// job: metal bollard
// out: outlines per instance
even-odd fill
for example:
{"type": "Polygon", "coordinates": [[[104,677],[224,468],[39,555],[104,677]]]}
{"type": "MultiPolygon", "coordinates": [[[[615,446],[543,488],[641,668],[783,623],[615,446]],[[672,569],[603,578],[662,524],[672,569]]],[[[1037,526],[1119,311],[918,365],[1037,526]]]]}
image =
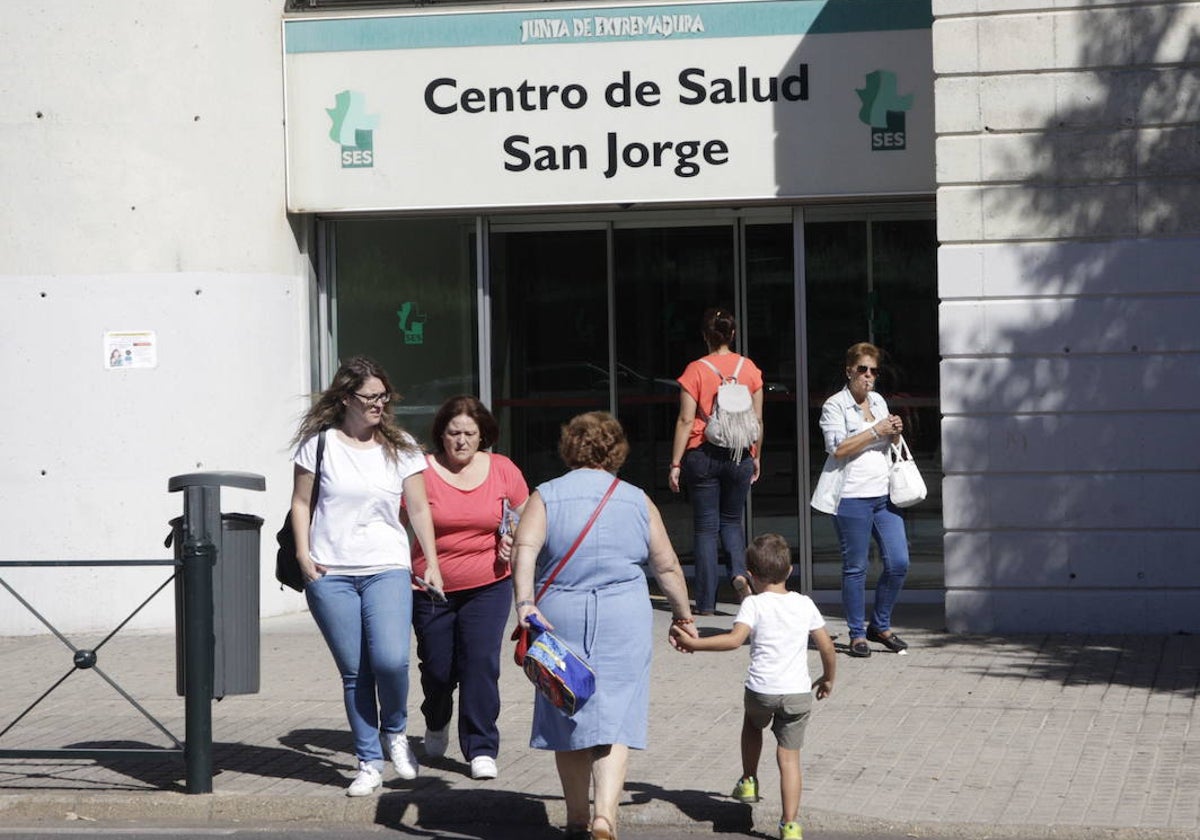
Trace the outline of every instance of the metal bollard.
{"type": "Polygon", "coordinates": [[[212,542],[188,539],[183,550],[186,642],[185,739],[184,751],[187,794],[212,793],[212,699],[214,676],[213,570],[216,562],[216,548],[212,542]]]}
{"type": "Polygon", "coordinates": [[[214,590],[213,579],[221,537],[220,486],[228,486],[260,491],[265,489],[265,478],[260,475],[238,472],[209,472],[175,476],[168,480],[168,491],[184,491],[183,599],[185,638],[185,741],[186,793],[191,794],[211,793],[213,788],[212,711],[215,664],[214,590]]]}

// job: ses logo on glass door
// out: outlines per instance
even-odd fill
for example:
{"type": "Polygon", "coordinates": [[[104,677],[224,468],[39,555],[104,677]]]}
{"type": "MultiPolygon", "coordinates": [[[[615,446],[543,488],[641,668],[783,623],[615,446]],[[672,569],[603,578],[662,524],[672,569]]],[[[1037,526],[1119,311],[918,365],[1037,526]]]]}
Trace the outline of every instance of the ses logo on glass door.
{"type": "Polygon", "coordinates": [[[870,127],[871,151],[905,150],[906,146],[906,112],[912,108],[913,94],[899,95],[897,75],[888,70],[875,70],[865,76],[865,88],[855,90],[862,104],[859,113],[859,120],[870,127]]]}
{"type": "Polygon", "coordinates": [[[373,133],[379,122],[379,115],[367,113],[364,94],[356,91],[344,90],[336,95],[334,107],[325,111],[333,122],[328,137],[341,146],[341,168],[370,168],[374,165],[373,142],[373,133]]]}

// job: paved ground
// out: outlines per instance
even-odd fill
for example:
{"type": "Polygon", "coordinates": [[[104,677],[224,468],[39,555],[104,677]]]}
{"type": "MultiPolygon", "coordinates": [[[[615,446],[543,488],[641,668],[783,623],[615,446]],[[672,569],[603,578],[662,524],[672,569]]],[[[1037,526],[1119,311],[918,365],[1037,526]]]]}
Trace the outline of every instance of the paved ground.
{"type": "MultiPolygon", "coordinates": [[[[983,637],[948,635],[930,608],[900,607],[897,628],[913,645],[906,657],[878,651],[866,661],[841,656],[835,693],[817,708],[803,756],[806,786],[801,814],[809,835],[869,826],[911,836],[1200,838],[1200,637],[1076,636],[983,637]]],[[[400,824],[436,833],[439,828],[485,837],[484,822],[561,825],[564,812],[551,757],[527,748],[532,689],[507,659],[503,671],[501,777],[491,782],[473,782],[457,752],[424,768],[417,782],[403,783],[388,774],[382,796],[352,800],[343,795],[353,763],[337,678],[329,654],[306,613],[262,622],[262,691],[214,703],[214,794],[184,796],[181,761],[0,760],[0,824],[46,819],[282,820],[400,824]]],[[[661,642],[655,653],[650,749],[633,756],[622,817],[628,827],[677,825],[773,835],[778,806],[777,775],[769,749],[761,773],[764,801],[751,809],[727,798],[739,772],[738,739],[745,652],[685,656],[665,644],[669,613],[655,613],[661,642]]],[[[170,740],[92,671],[77,671],[22,720],[0,735],[0,749],[129,745],[169,746],[170,740]]],[[[100,651],[100,667],[181,740],[184,736],[183,702],[175,693],[173,636],[120,633],[100,651]]],[[[53,636],[0,638],[0,731],[72,667],[71,653],[53,636]]],[[[701,627],[728,628],[733,608],[725,615],[700,620],[701,627]]],[[[419,756],[423,725],[418,716],[409,729],[419,756]]],[[[844,625],[831,613],[830,626],[845,641],[844,625]]],[[[71,639],[80,648],[98,643],[98,636],[71,639]]],[[[420,704],[416,681],[411,710],[420,704]]]]}

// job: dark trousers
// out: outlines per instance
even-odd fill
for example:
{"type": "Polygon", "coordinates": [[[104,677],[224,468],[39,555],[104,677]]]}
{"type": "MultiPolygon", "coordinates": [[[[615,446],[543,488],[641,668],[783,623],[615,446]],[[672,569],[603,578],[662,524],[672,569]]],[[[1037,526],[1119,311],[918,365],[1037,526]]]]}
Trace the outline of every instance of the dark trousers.
{"type": "Polygon", "coordinates": [[[422,592],[414,593],[413,622],[424,698],[421,709],[428,730],[440,730],[448,725],[453,713],[453,691],[459,689],[458,735],[461,752],[467,761],[478,756],[497,757],[499,745],[498,717],[501,710],[498,683],[502,642],[512,607],[512,584],[509,578],[483,587],[448,593],[446,603],[436,602],[422,592]]]}
{"type": "Polygon", "coordinates": [[[680,480],[687,487],[693,511],[695,576],[694,589],[695,604],[698,611],[714,611],[716,604],[718,581],[718,543],[724,548],[730,559],[730,578],[746,575],[745,556],[746,544],[744,512],[754,470],[753,460],[748,453],[739,461],[732,460],[730,451],[706,443],[687,451],[683,459],[680,480]]]}

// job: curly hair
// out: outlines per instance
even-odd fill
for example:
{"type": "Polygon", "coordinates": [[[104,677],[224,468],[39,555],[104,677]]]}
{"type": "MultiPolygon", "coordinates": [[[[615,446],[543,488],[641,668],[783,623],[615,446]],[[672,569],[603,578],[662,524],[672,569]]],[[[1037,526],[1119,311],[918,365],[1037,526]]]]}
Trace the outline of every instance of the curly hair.
{"type": "Polygon", "coordinates": [[[755,578],[768,583],[781,583],[787,580],[792,571],[792,564],[790,548],[785,538],[776,533],[765,533],[755,538],[746,551],[747,568],[755,578]]]}
{"type": "Polygon", "coordinates": [[[628,455],[630,448],[621,425],[609,412],[595,411],[577,415],[562,427],[558,453],[569,468],[592,468],[601,469],[615,474],[620,468],[628,455]]]}
{"type": "Polygon", "coordinates": [[[464,415],[472,419],[479,428],[480,437],[479,446],[481,450],[490,448],[499,438],[499,426],[494,416],[480,400],[470,395],[458,395],[447,399],[438,410],[432,422],[431,435],[435,451],[444,452],[443,434],[451,421],[458,416],[464,415]]]}
{"type": "MultiPolygon", "coordinates": [[[[368,357],[359,355],[347,360],[338,368],[329,387],[321,393],[312,407],[306,412],[292,441],[293,447],[326,428],[340,427],[345,417],[344,399],[352,398],[366,380],[373,377],[379,379],[389,397],[389,401],[397,397],[386,372],[381,365],[368,357]]],[[[385,407],[375,431],[375,438],[383,446],[385,454],[389,460],[395,461],[400,453],[420,452],[420,446],[397,425],[393,413],[385,407]]]]}

